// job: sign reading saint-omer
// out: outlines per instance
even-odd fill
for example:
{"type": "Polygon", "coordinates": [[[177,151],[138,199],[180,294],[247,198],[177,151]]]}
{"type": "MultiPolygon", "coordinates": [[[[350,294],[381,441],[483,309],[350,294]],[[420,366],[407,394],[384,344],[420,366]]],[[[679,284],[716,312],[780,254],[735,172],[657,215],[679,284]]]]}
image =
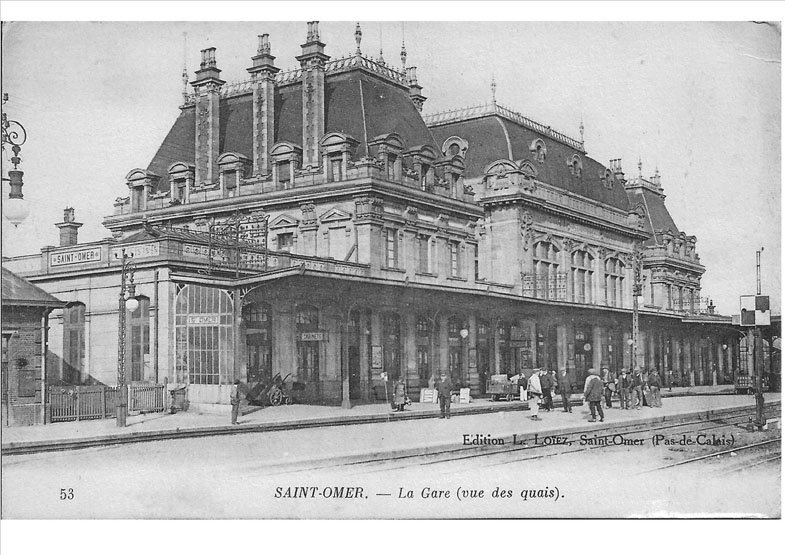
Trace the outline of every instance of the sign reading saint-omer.
{"type": "Polygon", "coordinates": [[[101,259],[101,251],[100,247],[95,247],[60,253],[52,253],[50,256],[50,266],[56,266],[85,263],[97,261],[101,259]]]}
{"type": "Polygon", "coordinates": [[[187,321],[188,325],[216,325],[220,323],[220,318],[218,314],[198,314],[194,315],[188,315],[187,321]]]}

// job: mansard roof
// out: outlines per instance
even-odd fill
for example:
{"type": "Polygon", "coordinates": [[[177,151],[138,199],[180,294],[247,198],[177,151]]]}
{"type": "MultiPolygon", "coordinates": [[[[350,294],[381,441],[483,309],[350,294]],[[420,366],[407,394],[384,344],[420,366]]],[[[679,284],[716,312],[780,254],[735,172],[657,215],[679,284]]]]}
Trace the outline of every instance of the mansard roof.
{"type": "MultiPolygon", "coordinates": [[[[432,135],[410,98],[407,89],[362,69],[356,69],[325,76],[325,133],[337,132],[348,135],[359,141],[355,156],[358,160],[368,154],[367,143],[380,135],[394,133],[401,137],[405,146],[427,145],[440,152],[432,135]]],[[[220,132],[219,149],[220,153],[235,152],[251,158],[253,142],[253,96],[249,93],[221,98],[219,109],[220,132]]],[[[189,105],[183,108],[147,169],[160,176],[165,176],[170,165],[177,161],[192,161],[195,157],[195,106],[189,105]]],[[[290,82],[276,88],[275,103],[275,142],[287,141],[297,145],[302,145],[302,90],[300,81],[290,82]]],[[[158,190],[168,190],[169,183],[162,179],[158,190]]]]}
{"type": "Polygon", "coordinates": [[[441,145],[448,138],[456,136],[468,142],[465,158],[466,167],[465,178],[480,177],[488,165],[501,158],[517,161],[530,160],[537,173],[537,180],[620,209],[628,210],[630,205],[622,184],[615,180],[611,188],[605,187],[603,179],[607,168],[585,154],[581,143],[504,108],[494,104],[456,112],[454,118],[438,114],[425,118],[437,143],[441,145]],[[576,154],[582,163],[581,176],[575,177],[569,167],[576,154]],[[546,152],[544,161],[535,160],[536,145],[541,140],[546,152]]]}
{"type": "Polygon", "coordinates": [[[674,235],[679,235],[680,231],[673,220],[666,206],[662,195],[648,188],[642,187],[635,187],[627,190],[632,205],[642,204],[644,208],[646,215],[643,219],[644,225],[644,229],[652,236],[644,243],[649,246],[658,244],[655,232],[662,231],[669,231],[674,235]]]}

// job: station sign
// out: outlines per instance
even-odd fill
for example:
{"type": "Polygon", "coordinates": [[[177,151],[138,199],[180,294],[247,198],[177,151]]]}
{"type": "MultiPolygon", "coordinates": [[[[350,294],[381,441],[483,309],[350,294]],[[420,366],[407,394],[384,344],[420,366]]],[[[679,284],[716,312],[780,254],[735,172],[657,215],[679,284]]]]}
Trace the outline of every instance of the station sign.
{"type": "Polygon", "coordinates": [[[297,340],[304,342],[319,342],[328,340],[328,332],[302,332],[298,333],[297,340]]]}
{"type": "Polygon", "coordinates": [[[218,325],[220,322],[220,316],[217,314],[196,314],[192,315],[188,315],[187,320],[187,325],[218,325]]]}
{"type": "Polygon", "coordinates": [[[60,253],[54,253],[50,254],[50,266],[59,266],[75,264],[79,264],[98,261],[101,259],[101,247],[94,247],[60,253]]]}

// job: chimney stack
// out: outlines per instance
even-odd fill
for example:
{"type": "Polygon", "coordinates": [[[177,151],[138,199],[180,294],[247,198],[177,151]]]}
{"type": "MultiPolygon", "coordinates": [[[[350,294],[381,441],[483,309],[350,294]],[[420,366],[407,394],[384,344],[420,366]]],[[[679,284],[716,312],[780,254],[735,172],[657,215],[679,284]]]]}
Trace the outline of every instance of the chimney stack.
{"type": "Polygon", "coordinates": [[[196,73],[196,79],[191,82],[196,95],[195,118],[195,161],[196,173],[195,180],[197,185],[204,183],[212,183],[218,179],[218,171],[216,162],[219,155],[219,110],[220,88],[226,82],[218,78],[221,70],[216,67],[215,48],[211,47],[201,51],[202,57],[200,68],[196,73]]]}
{"type": "Polygon", "coordinates": [[[423,105],[427,97],[422,95],[422,87],[418,84],[416,72],[416,66],[406,68],[406,76],[408,81],[410,98],[420,112],[422,111],[423,105]]]}
{"type": "Polygon", "coordinates": [[[319,143],[325,131],[325,65],[329,57],[324,52],[325,44],[320,41],[318,21],[308,22],[308,29],[306,42],[301,45],[302,54],[295,58],[300,62],[302,70],[302,78],[303,150],[303,166],[320,167],[320,154],[319,143]]]}
{"type": "Polygon", "coordinates": [[[268,175],[271,171],[271,165],[269,151],[274,142],[275,77],[279,70],[274,64],[275,56],[271,55],[271,48],[268,34],[258,35],[259,42],[256,56],[252,57],[253,66],[246,70],[251,74],[253,82],[253,171],[254,175],[268,175]]]}
{"type": "Polygon", "coordinates": [[[78,228],[84,225],[75,221],[75,213],[74,208],[70,207],[64,208],[63,222],[59,222],[55,224],[60,230],[60,246],[62,247],[76,245],[78,236],[78,228]]]}

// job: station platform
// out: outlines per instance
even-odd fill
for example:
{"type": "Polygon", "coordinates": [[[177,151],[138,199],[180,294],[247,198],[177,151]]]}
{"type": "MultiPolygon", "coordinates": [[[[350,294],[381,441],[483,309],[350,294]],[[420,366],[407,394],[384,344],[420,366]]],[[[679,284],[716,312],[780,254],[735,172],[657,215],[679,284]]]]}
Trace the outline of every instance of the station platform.
{"type": "MultiPolygon", "coordinates": [[[[439,409],[437,404],[412,403],[404,413],[394,412],[384,403],[357,405],[350,409],[331,406],[297,405],[274,407],[244,407],[238,425],[230,425],[228,414],[203,413],[189,411],[173,414],[157,413],[129,416],[126,428],[117,428],[115,419],[66,422],[24,427],[7,427],[2,429],[2,450],[5,455],[42,450],[64,450],[104,445],[217,435],[269,432],[315,428],[375,424],[405,425],[422,428],[423,420],[436,420],[443,429],[465,429],[474,428],[472,415],[498,415],[491,427],[499,433],[519,433],[525,428],[552,431],[574,424],[588,424],[588,405],[580,405],[579,395],[572,397],[573,413],[565,413],[559,405],[553,412],[541,412],[542,422],[529,420],[526,403],[518,401],[507,402],[478,399],[466,404],[452,404],[452,420],[438,420],[439,409]]],[[[754,405],[754,396],[733,394],[732,386],[705,386],[692,388],[677,388],[663,391],[664,407],[622,411],[618,409],[618,402],[606,414],[606,425],[641,418],[707,409],[754,405]]],[[[780,394],[767,394],[766,401],[779,400],[780,394]]],[[[453,431],[450,441],[457,437],[453,431]]],[[[428,422],[429,429],[436,423],[428,422]]]]}

